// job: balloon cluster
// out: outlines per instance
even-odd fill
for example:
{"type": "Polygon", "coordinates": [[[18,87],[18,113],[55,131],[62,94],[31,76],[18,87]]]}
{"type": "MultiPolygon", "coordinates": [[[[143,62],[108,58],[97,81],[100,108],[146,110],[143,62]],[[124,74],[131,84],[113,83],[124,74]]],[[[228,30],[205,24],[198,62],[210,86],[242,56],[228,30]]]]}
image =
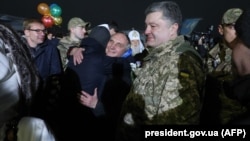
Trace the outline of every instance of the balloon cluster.
{"type": "Polygon", "coordinates": [[[60,25],[62,23],[62,19],[61,15],[62,11],[61,7],[56,4],[52,4],[49,6],[48,4],[44,3],[39,3],[37,7],[38,12],[42,15],[43,15],[41,20],[46,28],[52,27],[54,25],[60,25]]]}

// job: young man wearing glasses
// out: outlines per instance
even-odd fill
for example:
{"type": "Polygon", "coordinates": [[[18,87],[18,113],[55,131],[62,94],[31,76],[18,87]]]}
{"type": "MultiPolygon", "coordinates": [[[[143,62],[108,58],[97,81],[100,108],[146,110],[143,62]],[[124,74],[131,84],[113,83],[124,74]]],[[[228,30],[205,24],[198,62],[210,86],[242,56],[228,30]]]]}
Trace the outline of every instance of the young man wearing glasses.
{"type": "Polygon", "coordinates": [[[24,21],[23,25],[24,31],[24,37],[26,40],[30,50],[32,56],[34,60],[38,70],[41,78],[45,81],[49,76],[59,74],[63,71],[62,70],[60,58],[57,46],[59,40],[57,39],[47,40],[46,37],[46,29],[42,22],[36,19],[29,19],[25,21],[24,21]]]}
{"type": "MultiPolygon", "coordinates": [[[[58,96],[60,89],[60,80],[62,71],[62,67],[59,52],[57,48],[58,43],[59,39],[55,38],[51,39],[47,39],[46,29],[42,22],[36,19],[29,19],[24,21],[23,25],[24,33],[24,38],[29,48],[30,53],[40,77],[42,81],[41,88],[39,90],[39,94],[35,96],[35,101],[33,107],[33,111],[32,109],[34,115],[44,119],[50,123],[54,123],[54,108],[56,105],[56,97],[58,96]]],[[[50,125],[54,127],[56,126],[50,125]]]]}

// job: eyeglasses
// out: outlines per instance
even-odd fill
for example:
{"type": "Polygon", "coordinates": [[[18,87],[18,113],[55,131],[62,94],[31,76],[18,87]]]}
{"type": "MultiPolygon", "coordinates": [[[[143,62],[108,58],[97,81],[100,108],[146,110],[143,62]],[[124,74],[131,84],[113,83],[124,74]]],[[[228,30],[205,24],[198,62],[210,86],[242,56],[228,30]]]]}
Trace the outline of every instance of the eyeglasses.
{"type": "Polygon", "coordinates": [[[47,30],[45,28],[44,30],[38,29],[28,29],[26,30],[34,31],[38,33],[44,32],[42,33],[47,33],[47,30]]]}

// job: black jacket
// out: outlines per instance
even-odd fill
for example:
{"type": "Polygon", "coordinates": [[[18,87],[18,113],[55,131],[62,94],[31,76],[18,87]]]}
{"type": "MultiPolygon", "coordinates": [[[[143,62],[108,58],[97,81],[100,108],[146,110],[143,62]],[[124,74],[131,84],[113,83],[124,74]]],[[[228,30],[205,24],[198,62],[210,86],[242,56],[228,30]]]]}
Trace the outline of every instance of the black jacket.
{"type": "MultiPolygon", "coordinates": [[[[68,66],[65,72],[66,81],[67,83],[67,87],[71,87],[72,91],[70,91],[76,94],[83,90],[90,94],[93,94],[95,88],[97,88],[98,94],[98,98],[101,99],[102,97],[104,87],[108,76],[111,77],[114,75],[121,75],[121,77],[126,83],[130,83],[127,85],[131,85],[130,70],[131,70],[129,62],[130,60],[123,58],[109,57],[105,55],[105,48],[94,39],[90,37],[86,37],[88,38],[83,39],[82,44],[85,49],[83,52],[84,59],[83,59],[82,63],[78,65],[74,65],[72,56],[69,57],[69,61],[68,66]]],[[[103,105],[97,105],[97,106],[93,113],[97,116],[105,114],[103,105]]]]}

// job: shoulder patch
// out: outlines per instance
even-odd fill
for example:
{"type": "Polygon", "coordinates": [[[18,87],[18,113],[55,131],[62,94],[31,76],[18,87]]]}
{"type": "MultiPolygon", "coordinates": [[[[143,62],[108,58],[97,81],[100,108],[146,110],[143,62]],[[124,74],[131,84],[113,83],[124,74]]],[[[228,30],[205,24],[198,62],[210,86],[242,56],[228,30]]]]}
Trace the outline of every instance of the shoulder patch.
{"type": "Polygon", "coordinates": [[[180,72],[180,76],[187,78],[189,77],[189,74],[185,72],[180,72]]]}

